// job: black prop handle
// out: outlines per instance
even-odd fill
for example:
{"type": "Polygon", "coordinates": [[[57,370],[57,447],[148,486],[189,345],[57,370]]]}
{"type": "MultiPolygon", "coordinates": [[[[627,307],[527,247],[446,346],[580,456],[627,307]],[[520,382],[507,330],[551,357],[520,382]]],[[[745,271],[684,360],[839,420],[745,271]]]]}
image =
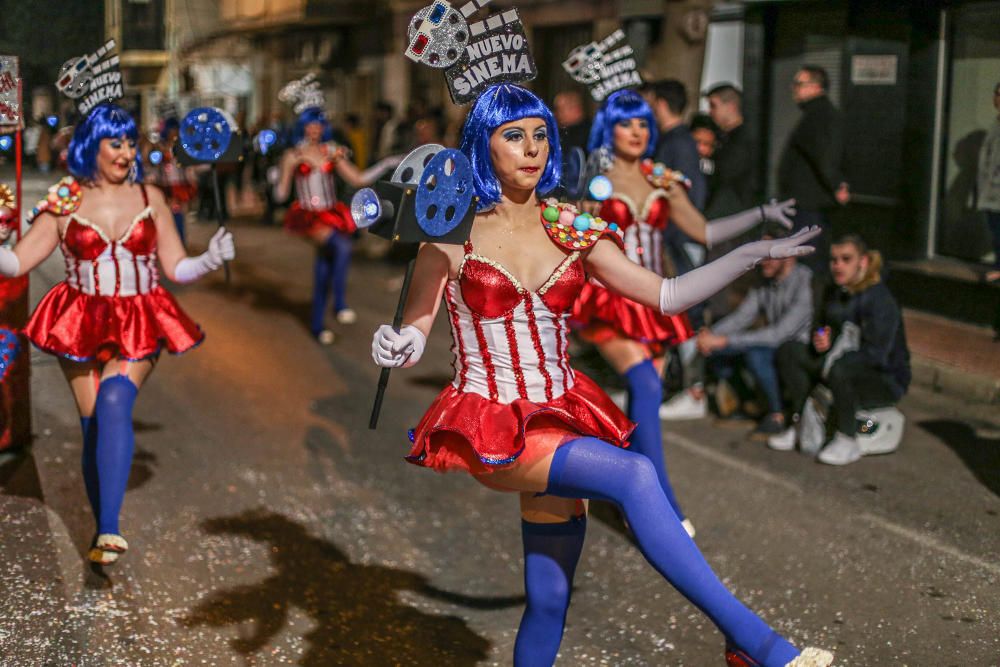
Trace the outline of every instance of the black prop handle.
{"type": "MultiPolygon", "coordinates": [[[[220,228],[225,225],[222,219],[221,196],[216,163],[212,163],[210,168],[213,188],[213,192],[215,212],[216,219],[220,228]]],[[[225,279],[227,286],[231,280],[229,262],[224,260],[223,264],[225,279]]]]}
{"type": "MultiPolygon", "coordinates": [[[[408,262],[400,295],[392,325],[393,330],[399,333],[403,317],[403,313],[407,299],[411,281],[414,273],[416,258],[408,262]]],[[[376,395],[369,423],[369,430],[376,430],[384,396],[389,380],[391,369],[386,367],[381,369],[376,395]]]]}

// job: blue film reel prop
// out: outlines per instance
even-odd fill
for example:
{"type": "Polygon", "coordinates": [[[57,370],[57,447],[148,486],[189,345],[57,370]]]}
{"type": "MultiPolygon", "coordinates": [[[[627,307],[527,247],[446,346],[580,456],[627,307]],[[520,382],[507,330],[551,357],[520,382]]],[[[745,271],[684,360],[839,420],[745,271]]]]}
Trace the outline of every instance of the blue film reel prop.
{"type": "Polygon", "coordinates": [[[568,198],[572,200],[580,200],[583,196],[583,183],[586,159],[584,151],[578,147],[572,147],[564,153],[562,182],[568,198]]]}
{"type": "Polygon", "coordinates": [[[17,335],[14,331],[4,328],[0,328],[0,383],[4,380],[11,365],[15,362],[20,350],[20,343],[17,335]]]}
{"type": "Polygon", "coordinates": [[[465,155],[458,150],[445,149],[434,156],[423,171],[415,198],[415,216],[420,227],[426,234],[433,237],[442,236],[456,228],[466,215],[474,194],[472,167],[465,155]]]}
{"type": "Polygon", "coordinates": [[[179,140],[184,151],[193,159],[205,163],[218,162],[224,155],[235,133],[236,123],[222,110],[211,107],[202,107],[191,110],[181,121],[179,140]]]}

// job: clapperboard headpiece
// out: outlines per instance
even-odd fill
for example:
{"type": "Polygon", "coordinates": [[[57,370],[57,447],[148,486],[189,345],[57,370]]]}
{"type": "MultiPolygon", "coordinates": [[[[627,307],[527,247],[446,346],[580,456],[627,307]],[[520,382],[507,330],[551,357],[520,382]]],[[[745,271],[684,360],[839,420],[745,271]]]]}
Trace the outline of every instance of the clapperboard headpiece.
{"type": "Polygon", "coordinates": [[[535,79],[537,68],[530,52],[524,28],[516,8],[489,15],[483,20],[472,21],[473,16],[492,0],[469,0],[457,10],[445,0],[436,0],[433,4],[420,10],[412,19],[408,29],[409,45],[404,54],[413,61],[439,69],[443,69],[452,99],[457,104],[465,104],[474,100],[490,85],[501,83],[522,83],[535,79]]]}
{"type": "Polygon", "coordinates": [[[112,103],[124,97],[124,84],[119,65],[119,56],[114,53],[115,41],[110,39],[104,46],[92,53],[70,59],[63,64],[56,86],[59,91],[73,100],[81,116],[86,117],[93,108],[102,103],[112,103]]]}
{"type": "Polygon", "coordinates": [[[311,108],[317,108],[322,110],[325,106],[325,98],[319,82],[314,73],[310,73],[298,80],[294,80],[286,84],[281,90],[278,95],[279,100],[292,105],[295,113],[300,114],[304,111],[311,108]]]}
{"type": "Polygon", "coordinates": [[[624,39],[625,33],[620,28],[600,42],[594,42],[576,47],[562,65],[573,79],[589,87],[592,96],[595,101],[601,102],[609,95],[618,90],[641,85],[642,81],[638,71],[633,49],[628,44],[616,45],[624,39]]]}

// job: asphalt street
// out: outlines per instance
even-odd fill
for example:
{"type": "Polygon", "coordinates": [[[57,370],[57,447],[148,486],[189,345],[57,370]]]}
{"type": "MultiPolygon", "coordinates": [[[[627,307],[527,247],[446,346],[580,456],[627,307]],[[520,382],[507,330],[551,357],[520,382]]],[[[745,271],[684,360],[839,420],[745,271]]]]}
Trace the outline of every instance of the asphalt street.
{"type": "MultiPolygon", "coordinates": [[[[35,440],[29,457],[0,465],[0,665],[508,665],[523,603],[519,518],[516,496],[489,491],[465,476],[436,474],[405,463],[406,433],[450,376],[450,338],[440,318],[420,365],[393,375],[378,430],[366,428],[378,373],[368,356],[372,330],[392,315],[403,266],[356,258],[348,292],[359,323],[336,327],[338,341],[328,348],[317,345],[305,329],[312,261],[310,247],[280,231],[248,223],[234,224],[238,255],[229,286],[220,275],[174,291],[182,305],[208,332],[206,343],[182,357],[163,358],[136,405],[137,452],[121,524],[132,549],[113,570],[94,572],[82,560],[94,532],[79,471],[80,430],[69,392],[53,357],[34,352],[32,405],[35,440]]],[[[991,412],[915,388],[902,404],[909,421],[900,452],[839,468],[824,467],[795,453],[776,453],[708,420],[664,424],[666,455],[677,495],[698,529],[696,541],[727,586],[795,643],[834,649],[838,665],[1000,666],[1000,426],[991,412]]],[[[595,505],[558,665],[656,665],[702,667],[722,664],[722,635],[644,562],[613,507],[595,505]]],[[[33,301],[62,275],[59,253],[32,276],[33,301]]],[[[194,223],[192,247],[201,249],[213,229],[194,223]]],[[[577,364],[607,377],[592,354],[577,364]]]]}

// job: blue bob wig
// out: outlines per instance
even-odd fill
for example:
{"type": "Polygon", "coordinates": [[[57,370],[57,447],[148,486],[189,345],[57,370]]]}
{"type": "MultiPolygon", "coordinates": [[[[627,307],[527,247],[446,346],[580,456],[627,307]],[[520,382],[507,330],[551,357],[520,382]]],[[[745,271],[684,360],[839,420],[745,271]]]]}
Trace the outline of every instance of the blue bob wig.
{"type": "Polygon", "coordinates": [[[479,199],[477,209],[481,211],[492,207],[501,202],[501,187],[491,162],[490,140],[495,130],[506,123],[527,118],[542,118],[546,124],[549,147],[548,161],[537,186],[537,191],[543,195],[553,190],[560,184],[562,159],[557,127],[553,114],[543,101],[533,93],[521,87],[510,84],[497,84],[489,87],[474,103],[463,127],[460,150],[469,158],[472,166],[475,192],[479,199]]]}
{"type": "Polygon", "coordinates": [[[610,95],[601,109],[595,117],[588,142],[588,150],[593,151],[602,147],[613,149],[614,128],[620,122],[638,118],[646,120],[650,131],[650,137],[645,156],[651,156],[657,143],[658,134],[656,122],[650,107],[641,95],[631,90],[620,90],[610,95]]]}
{"type": "Polygon", "coordinates": [[[311,107],[306,109],[299,115],[294,127],[292,137],[294,145],[300,143],[304,138],[306,126],[312,123],[320,123],[323,128],[322,141],[326,142],[332,140],[332,129],[323,109],[318,107],[311,107]]]}
{"type": "MultiPolygon", "coordinates": [[[[97,165],[96,160],[99,150],[101,140],[127,138],[138,143],[138,130],[135,122],[129,113],[117,105],[106,103],[97,106],[76,127],[68,148],[67,165],[71,175],[82,180],[93,180],[96,174],[97,165]]],[[[143,174],[141,156],[137,150],[135,160],[135,182],[141,182],[143,174]]]]}

